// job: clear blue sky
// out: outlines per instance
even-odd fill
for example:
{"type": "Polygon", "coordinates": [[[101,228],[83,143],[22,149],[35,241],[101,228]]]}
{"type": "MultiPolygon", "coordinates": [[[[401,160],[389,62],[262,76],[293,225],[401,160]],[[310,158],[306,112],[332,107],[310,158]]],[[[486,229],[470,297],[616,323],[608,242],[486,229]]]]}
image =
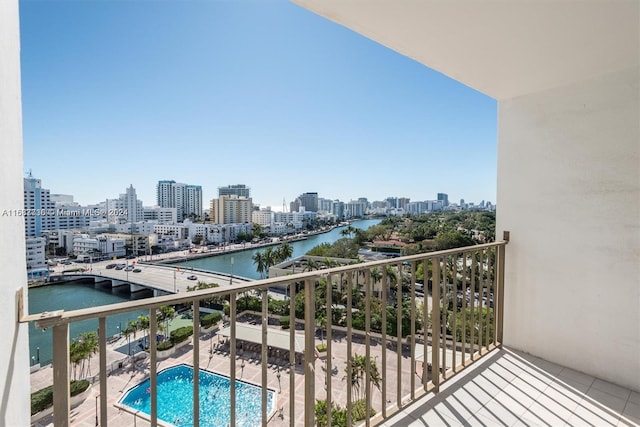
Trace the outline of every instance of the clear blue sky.
{"type": "Polygon", "coordinates": [[[117,197],[132,183],[145,205],[154,205],[157,180],[169,179],[202,186],[206,207],[219,186],[241,183],[251,187],[254,203],[279,208],[303,192],[314,191],[321,197],[345,200],[361,197],[379,201],[389,196],[408,197],[413,201],[435,199],[437,191],[448,193],[450,200],[495,201],[497,103],[485,96],[353,32],[284,0],[192,0],[122,1],[108,0],[20,1],[25,174],[29,169],[54,193],[72,194],[82,205],[117,197]]]}

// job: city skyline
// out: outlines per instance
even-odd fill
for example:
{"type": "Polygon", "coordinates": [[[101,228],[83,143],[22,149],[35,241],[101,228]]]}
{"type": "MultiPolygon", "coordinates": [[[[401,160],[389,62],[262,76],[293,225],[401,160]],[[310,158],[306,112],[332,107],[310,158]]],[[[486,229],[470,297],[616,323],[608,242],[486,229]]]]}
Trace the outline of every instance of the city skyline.
{"type": "Polygon", "coordinates": [[[55,193],[72,194],[80,204],[96,203],[95,196],[113,197],[132,184],[145,205],[155,204],[156,182],[166,179],[202,185],[205,202],[216,197],[218,187],[238,183],[250,185],[254,203],[278,209],[304,192],[315,191],[322,197],[348,201],[362,196],[375,201],[391,196],[427,200],[444,190],[452,200],[496,200],[496,140],[497,110],[495,101],[430,69],[284,0],[225,2],[21,2],[21,38],[25,174],[30,168],[55,193]]]}
{"type": "MultiPolygon", "coordinates": [[[[142,203],[144,207],[164,206],[158,205],[156,198],[150,203],[137,196],[137,187],[132,183],[128,184],[127,188],[123,192],[119,192],[117,198],[110,195],[85,203],[78,200],[74,193],[61,193],[53,189],[48,187],[46,180],[33,176],[32,170],[25,176],[25,180],[42,182],[43,191],[45,191],[58,199],[63,200],[67,203],[75,203],[81,206],[93,206],[105,202],[105,200],[116,200],[128,197],[130,192],[136,195],[136,200],[142,203]]],[[[488,202],[495,205],[494,201],[486,198],[477,200],[473,200],[463,197],[457,198],[453,198],[447,193],[442,193],[438,192],[433,198],[428,196],[420,198],[414,199],[395,194],[390,194],[385,197],[378,199],[374,199],[364,195],[347,199],[341,199],[333,197],[328,197],[318,194],[318,199],[331,200],[337,200],[346,203],[352,201],[356,201],[360,198],[365,198],[369,204],[376,202],[384,202],[390,199],[406,199],[411,202],[440,201],[440,195],[447,196],[447,204],[457,205],[460,200],[464,200],[466,204],[473,204],[477,205],[482,202],[488,202]]],[[[209,202],[219,198],[206,199],[203,197],[202,202],[204,211],[209,211],[209,202]]],[[[270,207],[272,211],[282,211],[282,204],[274,206],[259,205],[260,209],[270,207]]],[[[306,194],[306,193],[300,195],[291,197],[286,204],[286,211],[290,211],[290,205],[289,201],[293,202],[306,194]]],[[[198,185],[178,183],[180,185],[195,187],[201,187],[198,185]]],[[[169,181],[174,182],[173,180],[161,180],[155,185],[169,181]]],[[[246,185],[246,189],[251,189],[251,186],[246,185]]],[[[253,201],[253,194],[251,198],[253,201]]]]}

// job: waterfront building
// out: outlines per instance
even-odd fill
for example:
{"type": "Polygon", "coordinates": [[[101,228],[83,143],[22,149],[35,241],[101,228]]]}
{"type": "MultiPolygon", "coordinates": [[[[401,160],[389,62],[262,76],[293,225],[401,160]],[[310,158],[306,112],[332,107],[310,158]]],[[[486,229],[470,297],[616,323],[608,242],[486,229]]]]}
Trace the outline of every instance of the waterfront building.
{"type": "Polygon", "coordinates": [[[336,216],[339,220],[343,219],[345,216],[345,209],[344,202],[338,200],[334,200],[332,204],[331,211],[332,214],[336,216]]]}
{"type": "Polygon", "coordinates": [[[252,199],[243,196],[225,195],[211,201],[211,221],[217,224],[227,224],[248,223],[252,223],[252,214],[253,210],[252,205],[252,199]]]}
{"type": "Polygon", "coordinates": [[[270,207],[257,211],[256,210],[252,211],[252,222],[260,225],[264,227],[268,227],[272,225],[274,212],[272,212],[270,207]]]}
{"type": "Polygon", "coordinates": [[[46,249],[46,237],[28,237],[26,240],[26,258],[27,276],[29,280],[41,279],[47,277],[49,272],[45,257],[46,249]]]}
{"type": "Polygon", "coordinates": [[[318,210],[319,212],[323,212],[330,213],[332,209],[332,206],[333,200],[329,199],[322,198],[318,198],[318,210]]]}
{"type": "Polygon", "coordinates": [[[353,200],[345,204],[345,216],[348,218],[360,218],[364,216],[367,207],[366,203],[359,201],[355,201],[353,200]]]}
{"type": "MultiPolygon", "coordinates": [[[[300,207],[304,207],[305,211],[312,212],[318,212],[318,192],[307,192],[302,194],[298,198],[300,207]]],[[[300,209],[295,209],[298,210],[300,209]]]]}

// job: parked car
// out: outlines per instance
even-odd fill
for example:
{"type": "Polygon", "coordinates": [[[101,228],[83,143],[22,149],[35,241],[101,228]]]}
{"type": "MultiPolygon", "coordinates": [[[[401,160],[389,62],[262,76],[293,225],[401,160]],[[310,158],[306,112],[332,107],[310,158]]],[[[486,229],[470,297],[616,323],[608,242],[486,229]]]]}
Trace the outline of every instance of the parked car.
{"type": "Polygon", "coordinates": [[[197,276],[193,275],[191,275],[186,278],[189,280],[197,280],[197,276]]]}
{"type": "Polygon", "coordinates": [[[142,270],[139,268],[135,268],[131,271],[134,273],[140,273],[142,270]]]}
{"type": "Polygon", "coordinates": [[[117,265],[115,268],[115,270],[123,270],[125,267],[122,265],[117,265]]]}
{"type": "Polygon", "coordinates": [[[125,269],[125,271],[133,271],[134,269],[134,267],[130,265],[131,266],[127,266],[125,269]]]}
{"type": "Polygon", "coordinates": [[[112,269],[116,267],[116,264],[112,263],[113,264],[108,264],[106,267],[106,269],[112,269]]]}

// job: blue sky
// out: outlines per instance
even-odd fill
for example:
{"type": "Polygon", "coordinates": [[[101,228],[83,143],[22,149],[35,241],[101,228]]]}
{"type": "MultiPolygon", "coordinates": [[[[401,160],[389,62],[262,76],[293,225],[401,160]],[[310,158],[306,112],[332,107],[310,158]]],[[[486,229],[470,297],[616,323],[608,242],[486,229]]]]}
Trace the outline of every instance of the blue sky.
{"type": "Polygon", "coordinates": [[[219,186],[241,183],[251,187],[254,203],[281,209],[283,197],[288,203],[303,192],[314,191],[322,197],[346,201],[360,197],[379,201],[389,196],[408,197],[413,201],[435,199],[437,191],[448,193],[450,200],[495,201],[497,102],[353,32],[284,0],[135,0],[102,0],[44,1],[24,0],[20,1],[24,142],[24,167],[54,193],[73,194],[78,202],[87,204],[118,196],[132,183],[145,205],[154,205],[156,181],[166,179],[202,185],[206,207],[219,186]]]}

